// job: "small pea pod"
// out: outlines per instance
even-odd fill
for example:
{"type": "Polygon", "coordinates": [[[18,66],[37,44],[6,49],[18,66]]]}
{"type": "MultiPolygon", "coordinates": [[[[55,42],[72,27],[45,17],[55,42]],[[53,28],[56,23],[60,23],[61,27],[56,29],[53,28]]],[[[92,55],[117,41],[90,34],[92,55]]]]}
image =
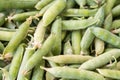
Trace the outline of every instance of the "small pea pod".
{"type": "Polygon", "coordinates": [[[13,53],[18,46],[21,42],[26,36],[29,29],[30,23],[31,25],[31,20],[28,20],[26,21],[19,26],[19,28],[13,36],[9,42],[4,50],[3,55],[3,57],[7,59],[8,57],[8,59],[12,57],[13,55],[13,53]]]}
{"type": "Polygon", "coordinates": [[[93,41],[95,36],[94,36],[90,30],[90,28],[88,28],[85,32],[83,36],[80,44],[81,46],[81,53],[80,54],[84,55],[88,55],[89,54],[88,50],[90,46],[93,41]]]}
{"type": "Polygon", "coordinates": [[[2,26],[4,24],[5,20],[5,14],[4,13],[0,13],[0,26],[2,26]]]}
{"type": "Polygon", "coordinates": [[[97,69],[98,72],[102,75],[109,78],[116,79],[120,79],[120,71],[119,70],[115,70],[105,69],[97,69]]]}
{"type": "Polygon", "coordinates": [[[116,19],[118,20],[114,20],[112,23],[111,29],[115,29],[120,28],[120,19],[116,19]]]}
{"type": "Polygon", "coordinates": [[[87,1],[85,0],[75,0],[76,2],[80,7],[80,8],[84,8],[85,4],[86,6],[87,1]]]}
{"type": "Polygon", "coordinates": [[[54,0],[40,0],[35,6],[36,9],[39,10],[40,10],[54,0]]]}
{"type": "Polygon", "coordinates": [[[43,58],[43,59],[57,63],[64,64],[76,64],[74,63],[78,64],[81,64],[88,60],[94,58],[90,56],[74,55],[58,55],[58,56],[44,57],[43,58]]]}
{"type": "Polygon", "coordinates": [[[49,7],[45,13],[44,12],[43,18],[43,22],[45,26],[49,25],[56,17],[58,15],[62,12],[66,5],[66,0],[56,0],[54,4],[50,7],[49,7]],[[52,13],[51,14],[51,12],[52,12],[52,13]]]}
{"type": "Polygon", "coordinates": [[[54,43],[55,43],[53,47],[52,52],[54,55],[59,55],[61,52],[62,40],[61,42],[62,38],[61,40],[62,36],[61,33],[62,35],[62,27],[61,22],[62,22],[60,18],[59,18],[57,19],[56,19],[54,23],[53,22],[51,32],[55,34],[56,40],[54,43]]]}
{"type": "Polygon", "coordinates": [[[113,60],[113,56],[117,59],[119,56],[120,58],[120,54],[118,53],[120,53],[120,49],[113,49],[111,50],[106,52],[96,57],[94,57],[94,58],[87,61],[82,64],[79,68],[80,69],[90,70],[94,70],[95,69],[103,66],[109,62],[111,60],[113,60]]]}
{"type": "Polygon", "coordinates": [[[81,39],[82,35],[80,30],[76,30],[78,31],[73,31],[72,34],[72,45],[73,53],[76,54],[80,54],[81,46],[80,47],[81,39]]]}
{"type": "Polygon", "coordinates": [[[48,68],[40,67],[45,70],[51,74],[58,78],[63,78],[72,79],[76,80],[74,79],[88,80],[105,80],[104,77],[97,73],[90,71],[76,69],[67,67],[58,67],[48,68]]]}
{"type": "Polygon", "coordinates": [[[93,34],[98,38],[116,47],[120,48],[120,40],[119,42],[120,37],[119,37],[114,34],[113,34],[107,30],[97,27],[93,27],[90,29],[93,34]],[[102,36],[101,37],[101,35],[102,35],[102,36]]]}
{"type": "Polygon", "coordinates": [[[43,56],[47,55],[48,52],[51,51],[53,44],[54,46],[55,37],[54,33],[51,33],[50,35],[45,41],[42,47],[36,51],[33,55],[27,62],[23,70],[22,71],[25,76],[28,72],[29,71],[39,62],[41,61],[43,56]]]}
{"type": "MultiPolygon", "coordinates": [[[[115,6],[112,10],[113,17],[116,17],[120,15],[120,5],[116,5],[118,6],[115,6]]],[[[113,0],[113,1],[114,1],[115,0],[113,0]]],[[[116,0],[116,1],[117,1],[118,0],[116,0]]]]}
{"type": "Polygon", "coordinates": [[[16,51],[11,63],[10,69],[9,70],[9,74],[10,80],[15,80],[17,77],[17,75],[19,71],[20,66],[22,61],[24,50],[24,48],[25,44],[20,44],[16,51]],[[16,66],[16,64],[17,64],[17,65],[16,66]]]}

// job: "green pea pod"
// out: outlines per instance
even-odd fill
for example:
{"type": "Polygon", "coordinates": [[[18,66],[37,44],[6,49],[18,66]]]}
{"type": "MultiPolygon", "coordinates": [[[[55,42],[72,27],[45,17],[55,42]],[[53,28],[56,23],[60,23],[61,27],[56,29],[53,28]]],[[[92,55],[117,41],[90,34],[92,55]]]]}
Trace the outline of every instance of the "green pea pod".
{"type": "Polygon", "coordinates": [[[116,47],[120,48],[120,40],[119,42],[120,37],[119,37],[114,34],[113,34],[107,30],[97,27],[93,27],[90,29],[93,34],[98,38],[116,47]]]}
{"type": "Polygon", "coordinates": [[[105,69],[97,69],[98,72],[102,75],[109,78],[116,79],[120,79],[120,71],[119,70],[115,70],[105,69]]]}
{"type": "Polygon", "coordinates": [[[17,47],[17,51],[16,51],[11,63],[10,69],[9,70],[9,74],[10,80],[15,80],[17,77],[17,75],[19,71],[20,66],[22,61],[24,50],[24,48],[25,44],[20,44],[18,48],[17,47]],[[17,65],[16,66],[16,64],[17,64],[17,65]]]}
{"type": "Polygon", "coordinates": [[[69,17],[85,17],[94,16],[98,9],[90,9],[92,10],[88,9],[68,9],[61,15],[69,17]]]}
{"type": "Polygon", "coordinates": [[[34,8],[35,4],[40,0],[33,0],[35,1],[31,0],[18,0],[20,1],[16,0],[8,0],[10,1],[1,0],[0,5],[0,11],[8,9],[29,9],[34,8]],[[21,4],[22,4],[22,5],[21,6],[21,4]]]}
{"type": "Polygon", "coordinates": [[[27,62],[23,70],[23,74],[26,75],[28,72],[29,71],[39,62],[41,61],[43,56],[47,55],[48,52],[51,51],[52,47],[54,44],[55,39],[55,35],[56,34],[52,33],[50,35],[45,41],[42,47],[36,51],[33,55],[27,62]]]}
{"type": "Polygon", "coordinates": [[[40,0],[35,6],[36,9],[39,10],[40,10],[54,0],[40,0]]]}
{"type": "Polygon", "coordinates": [[[105,14],[106,16],[111,12],[113,7],[114,7],[115,3],[117,0],[107,0],[106,3],[105,10],[105,14]]]}
{"type": "Polygon", "coordinates": [[[84,29],[93,25],[97,23],[97,20],[93,19],[94,18],[90,19],[92,18],[88,19],[80,20],[63,20],[62,23],[62,27],[63,25],[62,30],[73,30],[84,29]]]}
{"type": "Polygon", "coordinates": [[[85,4],[86,6],[87,0],[75,0],[76,2],[80,7],[80,8],[84,8],[85,4]]]}
{"type": "Polygon", "coordinates": [[[114,59],[113,56],[117,59],[119,56],[120,58],[120,54],[118,53],[120,53],[120,49],[113,49],[111,50],[106,52],[102,54],[87,61],[82,64],[79,68],[80,69],[90,70],[94,70],[95,69],[103,66],[109,62],[109,61],[114,59]]]}
{"type": "MultiPolygon", "coordinates": [[[[112,10],[113,17],[116,17],[120,15],[120,5],[116,5],[118,6],[115,6],[112,10]]],[[[111,1],[112,0],[110,0],[110,1],[111,1]]],[[[113,0],[113,1],[114,1],[115,0],[113,0]]]]}
{"type": "Polygon", "coordinates": [[[85,32],[83,36],[80,44],[81,46],[81,54],[84,55],[88,55],[89,54],[88,50],[90,46],[93,41],[95,36],[94,36],[90,30],[90,28],[88,28],[85,32]]]}
{"type": "Polygon", "coordinates": [[[5,14],[4,13],[0,13],[0,26],[2,26],[4,24],[5,20],[5,14]]]}
{"type": "Polygon", "coordinates": [[[61,42],[62,38],[61,40],[62,36],[61,33],[62,35],[62,27],[61,22],[62,22],[60,18],[58,19],[56,19],[54,23],[53,22],[51,32],[55,34],[56,40],[54,43],[55,43],[53,47],[52,52],[54,55],[59,55],[61,53],[61,49],[62,41],[61,42]]]}
{"type": "Polygon", "coordinates": [[[81,64],[88,60],[94,58],[90,56],[74,55],[58,55],[58,56],[44,57],[43,58],[43,59],[57,63],[62,64],[81,64]]]}
{"type": "Polygon", "coordinates": [[[16,14],[11,17],[11,20],[18,21],[23,21],[27,19],[28,17],[33,16],[39,12],[40,11],[32,11],[28,12],[25,12],[16,14]]]}
{"type": "Polygon", "coordinates": [[[105,29],[110,30],[112,26],[112,22],[113,18],[112,13],[108,13],[110,14],[105,18],[104,25],[104,27],[105,29]]]}
{"type": "Polygon", "coordinates": [[[50,7],[49,7],[45,13],[44,12],[43,18],[43,22],[45,26],[49,25],[56,17],[58,15],[62,12],[66,5],[66,0],[56,0],[54,4],[50,7]],[[52,14],[51,12],[52,10],[52,14]]]}
{"type": "Polygon", "coordinates": [[[79,30],[75,31],[73,31],[72,34],[72,45],[73,53],[76,54],[80,54],[81,46],[80,47],[81,40],[82,34],[81,36],[81,31],[79,30]]]}
{"type": "Polygon", "coordinates": [[[112,23],[111,29],[115,29],[120,28],[120,19],[116,20],[115,19],[112,23]]]}
{"type": "Polygon", "coordinates": [[[66,9],[67,9],[71,8],[75,6],[75,0],[67,0],[66,9]]]}
{"type": "Polygon", "coordinates": [[[78,79],[85,80],[105,80],[104,77],[97,73],[91,71],[81,70],[73,68],[65,67],[58,67],[48,68],[40,67],[45,70],[51,74],[58,78],[64,78],[71,79],[75,79],[73,80],[77,79],[80,80],[78,79]]]}
{"type": "Polygon", "coordinates": [[[33,71],[32,79],[30,80],[43,80],[44,70],[39,68],[41,67],[39,66],[44,66],[45,65],[45,61],[43,60],[39,62],[40,63],[36,65],[33,71]]]}

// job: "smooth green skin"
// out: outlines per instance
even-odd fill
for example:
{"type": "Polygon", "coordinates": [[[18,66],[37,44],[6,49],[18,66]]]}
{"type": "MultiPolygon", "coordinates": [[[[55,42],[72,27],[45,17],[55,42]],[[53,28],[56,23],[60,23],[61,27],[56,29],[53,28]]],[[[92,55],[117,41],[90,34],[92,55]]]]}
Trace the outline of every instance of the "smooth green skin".
{"type": "Polygon", "coordinates": [[[113,17],[116,17],[120,15],[120,5],[115,6],[112,10],[112,13],[113,17]]]}
{"type": "MultiPolygon", "coordinates": [[[[106,16],[111,12],[113,7],[114,7],[115,3],[117,0],[107,0],[106,3],[105,10],[105,14],[106,16]]],[[[114,14],[113,15],[114,17],[114,14]]]]}
{"type": "Polygon", "coordinates": [[[6,47],[5,48],[3,53],[3,57],[7,58],[8,57],[12,57],[13,55],[13,53],[18,46],[21,42],[26,36],[28,32],[31,22],[32,21],[27,21],[29,20],[26,21],[19,26],[19,29],[18,29],[10,40],[6,47]]]}
{"type": "Polygon", "coordinates": [[[96,24],[96,26],[100,26],[101,27],[104,21],[105,13],[104,6],[103,6],[99,8],[94,17],[96,21],[97,20],[98,20],[96,24]]]}
{"type": "Polygon", "coordinates": [[[85,62],[85,61],[89,61],[87,60],[94,58],[90,56],[74,55],[58,55],[58,56],[44,57],[42,58],[48,60],[49,61],[56,62],[54,63],[67,64],[76,64],[74,63],[78,64],[81,64],[85,62]]]}
{"type": "Polygon", "coordinates": [[[59,55],[61,53],[62,39],[61,40],[62,36],[61,33],[62,35],[62,23],[61,25],[62,21],[61,18],[57,18],[59,19],[56,19],[54,23],[53,22],[51,32],[55,34],[56,40],[54,43],[53,50],[52,48],[52,53],[55,55],[59,55]]]}
{"type": "MultiPolygon", "coordinates": [[[[22,71],[24,68],[24,67],[26,64],[28,60],[33,54],[35,51],[35,49],[30,47],[31,46],[28,46],[25,51],[21,65],[19,71],[17,78],[17,80],[24,80],[25,78],[25,77],[22,72],[22,71]]],[[[27,74],[27,79],[31,78],[30,77],[31,72],[29,72],[28,76],[27,74]]]]}
{"type": "Polygon", "coordinates": [[[80,8],[84,8],[84,4],[85,6],[87,2],[87,0],[75,0],[76,2],[80,7],[80,8]]]}
{"type": "Polygon", "coordinates": [[[79,20],[63,20],[62,23],[62,27],[63,25],[62,30],[73,30],[84,29],[97,23],[97,20],[96,20],[92,18],[93,19],[89,19],[79,20]]]}
{"type": "Polygon", "coordinates": [[[120,79],[120,71],[118,70],[105,69],[97,69],[98,72],[102,75],[109,78],[116,79],[120,79]]]}
{"type": "Polygon", "coordinates": [[[119,37],[107,30],[97,27],[93,27],[90,29],[93,34],[98,38],[116,47],[120,48],[120,37],[119,37]],[[102,36],[101,37],[101,35],[102,35],[102,36]]]}
{"type": "Polygon", "coordinates": [[[53,33],[51,33],[49,37],[46,39],[41,48],[37,50],[27,62],[25,66],[24,65],[25,68],[23,70],[24,75],[26,75],[28,71],[30,71],[35,65],[41,61],[43,56],[47,55],[48,52],[51,51],[53,44],[54,46],[55,38],[55,34],[53,33]]]}
{"type": "Polygon", "coordinates": [[[97,38],[95,38],[95,54],[98,55],[102,54],[103,53],[105,48],[105,44],[104,41],[101,40],[97,38]]]}
{"type": "Polygon", "coordinates": [[[89,55],[88,50],[93,41],[95,36],[94,36],[90,30],[90,28],[88,28],[85,32],[83,36],[80,44],[81,48],[81,54],[84,55],[88,55],[88,53],[89,55]]]}
{"type": "Polygon", "coordinates": [[[74,9],[70,8],[72,9],[68,9],[61,15],[69,17],[85,17],[94,16],[98,9],[91,9],[93,10],[87,9],[74,9]]]}
{"type": "Polygon", "coordinates": [[[109,12],[109,14],[105,19],[104,23],[104,27],[105,29],[110,30],[112,26],[113,17],[111,12],[110,14],[109,12]]]}
{"type": "Polygon", "coordinates": [[[71,44],[69,40],[68,41],[64,43],[63,54],[66,55],[72,55],[73,53],[73,49],[71,44]]]}
{"type": "Polygon", "coordinates": [[[80,30],[76,30],[78,31],[73,31],[72,33],[71,42],[72,40],[72,45],[73,53],[76,54],[80,54],[81,48],[80,44],[81,42],[82,35],[80,30]]]}
{"type": "Polygon", "coordinates": [[[1,0],[0,5],[0,11],[6,10],[9,9],[29,9],[34,8],[35,4],[40,0],[18,0],[20,1],[16,0],[11,0],[7,1],[5,0],[1,0]],[[21,6],[21,4],[22,4],[22,5],[21,6]]]}
{"type": "Polygon", "coordinates": [[[36,9],[39,10],[40,10],[54,0],[40,0],[35,6],[36,9]]]}
{"type": "Polygon", "coordinates": [[[4,24],[5,20],[5,14],[4,13],[0,13],[0,26],[2,26],[4,24]]]}
{"type": "Polygon", "coordinates": [[[75,6],[75,0],[67,0],[66,9],[67,9],[71,8],[75,6]]]}
{"type": "Polygon", "coordinates": [[[52,24],[52,22],[56,17],[58,15],[62,12],[66,5],[66,0],[56,0],[52,6],[48,8],[46,12],[44,13],[43,18],[43,22],[45,26],[49,25],[51,22],[52,24]]]}
{"type": "Polygon", "coordinates": [[[39,12],[40,11],[31,11],[29,12],[25,12],[16,14],[11,17],[12,20],[17,21],[23,21],[27,19],[28,17],[33,16],[39,12]]]}
{"type": "Polygon", "coordinates": [[[11,63],[10,69],[9,70],[9,74],[10,80],[15,80],[17,77],[19,70],[22,60],[23,57],[25,44],[20,44],[16,51],[11,63]]]}
{"type": "Polygon", "coordinates": [[[43,80],[44,70],[39,67],[41,66],[45,66],[45,61],[43,60],[39,62],[40,63],[36,65],[33,71],[32,79],[30,80],[43,80]]]}
{"type": "Polygon", "coordinates": [[[81,70],[73,68],[65,67],[58,67],[48,68],[40,67],[45,70],[54,76],[58,78],[63,78],[72,79],[76,80],[74,79],[87,80],[105,80],[104,77],[97,73],[91,71],[81,70]]]}
{"type": "Polygon", "coordinates": [[[111,29],[115,29],[120,28],[120,19],[116,20],[115,19],[112,23],[111,29]]]}
{"type": "Polygon", "coordinates": [[[80,69],[91,70],[95,70],[95,69],[103,66],[109,62],[110,60],[114,60],[113,56],[117,59],[119,56],[120,58],[120,49],[113,49],[111,50],[106,52],[102,54],[87,61],[82,64],[79,68],[80,69]]]}

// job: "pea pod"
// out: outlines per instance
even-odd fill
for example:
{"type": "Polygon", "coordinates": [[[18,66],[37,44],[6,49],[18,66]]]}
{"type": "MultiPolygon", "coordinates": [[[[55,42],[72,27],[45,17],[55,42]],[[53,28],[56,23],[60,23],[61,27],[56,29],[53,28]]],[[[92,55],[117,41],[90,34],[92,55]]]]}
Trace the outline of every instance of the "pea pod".
{"type": "Polygon", "coordinates": [[[113,17],[116,17],[120,15],[120,5],[116,5],[118,6],[115,6],[112,10],[113,17]]]}
{"type": "Polygon", "coordinates": [[[56,77],[61,78],[73,79],[76,80],[74,79],[88,80],[105,80],[103,76],[102,76],[97,73],[90,71],[76,69],[67,67],[58,67],[48,68],[40,67],[45,70],[56,77]],[[68,73],[69,73],[69,74],[68,75],[68,73]]]}
{"type": "Polygon", "coordinates": [[[111,29],[115,29],[120,28],[120,19],[116,20],[115,19],[112,23],[111,29]]]}

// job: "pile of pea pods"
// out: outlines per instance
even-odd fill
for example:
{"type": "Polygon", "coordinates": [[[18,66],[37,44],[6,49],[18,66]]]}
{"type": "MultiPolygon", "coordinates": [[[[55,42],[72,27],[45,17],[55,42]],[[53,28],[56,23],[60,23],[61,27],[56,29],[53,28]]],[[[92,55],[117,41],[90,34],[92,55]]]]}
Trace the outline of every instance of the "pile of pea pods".
{"type": "Polygon", "coordinates": [[[0,80],[120,80],[120,0],[0,0],[0,80]]]}

